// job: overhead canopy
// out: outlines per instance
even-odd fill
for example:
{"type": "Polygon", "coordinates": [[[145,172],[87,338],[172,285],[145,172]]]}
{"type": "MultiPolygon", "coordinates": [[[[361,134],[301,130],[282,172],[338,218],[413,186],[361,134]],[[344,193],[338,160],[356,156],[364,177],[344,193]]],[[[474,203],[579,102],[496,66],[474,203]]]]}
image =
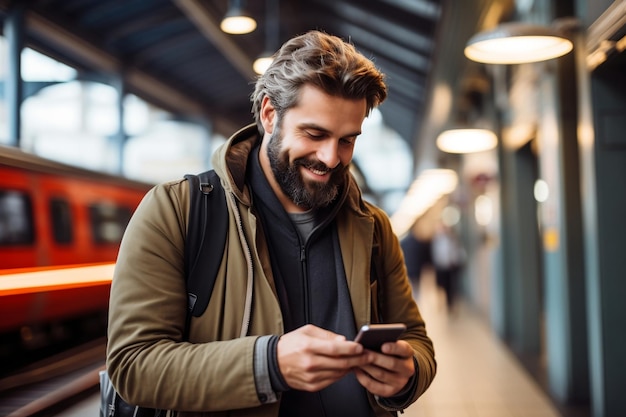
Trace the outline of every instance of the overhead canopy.
{"type": "MultiPolygon", "coordinates": [[[[251,0],[242,3],[259,24],[251,34],[230,35],[220,31],[219,22],[228,10],[228,0],[34,0],[14,7],[24,7],[25,44],[76,67],[89,77],[103,69],[105,75],[123,75],[125,89],[156,103],[182,116],[200,115],[209,118],[217,132],[228,135],[235,129],[251,121],[249,97],[255,77],[252,67],[254,59],[267,50],[276,50],[286,39],[313,29],[319,29],[351,41],[359,50],[372,59],[386,75],[389,88],[389,98],[380,108],[386,122],[411,144],[414,139],[422,118],[434,53],[436,32],[442,15],[442,0],[385,0],[371,1],[349,0],[251,0]]],[[[11,1],[0,0],[0,13],[7,13],[11,1]]]]}

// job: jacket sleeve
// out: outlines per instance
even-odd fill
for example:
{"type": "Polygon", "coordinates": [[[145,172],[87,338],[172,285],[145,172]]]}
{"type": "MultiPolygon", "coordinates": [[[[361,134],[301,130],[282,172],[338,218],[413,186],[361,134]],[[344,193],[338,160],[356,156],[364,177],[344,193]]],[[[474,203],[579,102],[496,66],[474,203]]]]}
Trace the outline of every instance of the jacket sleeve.
{"type": "Polygon", "coordinates": [[[257,337],[247,337],[204,343],[190,343],[183,341],[187,303],[184,278],[183,250],[186,231],[188,207],[188,185],[182,180],[156,186],[146,195],[134,214],[127,228],[121,244],[111,288],[107,356],[107,368],[113,384],[124,399],[132,404],[155,408],[189,411],[213,411],[260,406],[254,379],[254,347],[257,337]]]}
{"type": "Polygon", "coordinates": [[[410,404],[422,395],[430,385],[435,376],[437,367],[433,344],[427,333],[425,324],[418,307],[413,297],[412,290],[408,277],[402,250],[398,239],[392,228],[388,217],[379,209],[374,208],[375,220],[380,228],[381,248],[380,262],[382,262],[383,275],[380,279],[379,285],[382,285],[382,316],[386,322],[402,322],[407,324],[407,330],[402,338],[412,345],[417,366],[417,388],[410,404]]]}

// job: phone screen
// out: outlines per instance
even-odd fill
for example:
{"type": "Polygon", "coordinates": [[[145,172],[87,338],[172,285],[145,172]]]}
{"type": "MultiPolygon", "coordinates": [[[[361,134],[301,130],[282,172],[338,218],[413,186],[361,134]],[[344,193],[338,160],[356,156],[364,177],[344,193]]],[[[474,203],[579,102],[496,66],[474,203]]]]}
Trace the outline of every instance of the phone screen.
{"type": "Polygon", "coordinates": [[[401,334],[406,330],[406,325],[402,323],[391,323],[387,324],[371,324],[362,326],[354,340],[362,345],[367,349],[380,352],[381,347],[383,343],[396,341],[401,334]]]}

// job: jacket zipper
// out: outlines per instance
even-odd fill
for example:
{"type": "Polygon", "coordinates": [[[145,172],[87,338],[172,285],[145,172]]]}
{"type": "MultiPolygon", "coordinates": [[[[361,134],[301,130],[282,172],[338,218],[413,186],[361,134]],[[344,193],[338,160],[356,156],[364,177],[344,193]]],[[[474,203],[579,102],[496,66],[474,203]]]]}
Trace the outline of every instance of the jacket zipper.
{"type": "Polygon", "coordinates": [[[309,288],[309,284],[307,264],[306,248],[306,244],[302,245],[301,243],[300,250],[300,259],[302,271],[303,281],[303,293],[305,313],[305,323],[307,324],[311,323],[310,311],[309,288]]]}

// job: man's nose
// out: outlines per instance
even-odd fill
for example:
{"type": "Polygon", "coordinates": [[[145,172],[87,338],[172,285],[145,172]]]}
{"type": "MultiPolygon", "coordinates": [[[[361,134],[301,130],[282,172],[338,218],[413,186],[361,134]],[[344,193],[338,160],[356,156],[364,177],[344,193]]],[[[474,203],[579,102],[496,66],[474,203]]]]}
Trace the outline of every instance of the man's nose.
{"type": "Polygon", "coordinates": [[[338,140],[330,139],[325,141],[320,144],[317,153],[317,158],[322,162],[328,167],[332,169],[336,167],[340,162],[339,154],[338,149],[338,140]]]}

